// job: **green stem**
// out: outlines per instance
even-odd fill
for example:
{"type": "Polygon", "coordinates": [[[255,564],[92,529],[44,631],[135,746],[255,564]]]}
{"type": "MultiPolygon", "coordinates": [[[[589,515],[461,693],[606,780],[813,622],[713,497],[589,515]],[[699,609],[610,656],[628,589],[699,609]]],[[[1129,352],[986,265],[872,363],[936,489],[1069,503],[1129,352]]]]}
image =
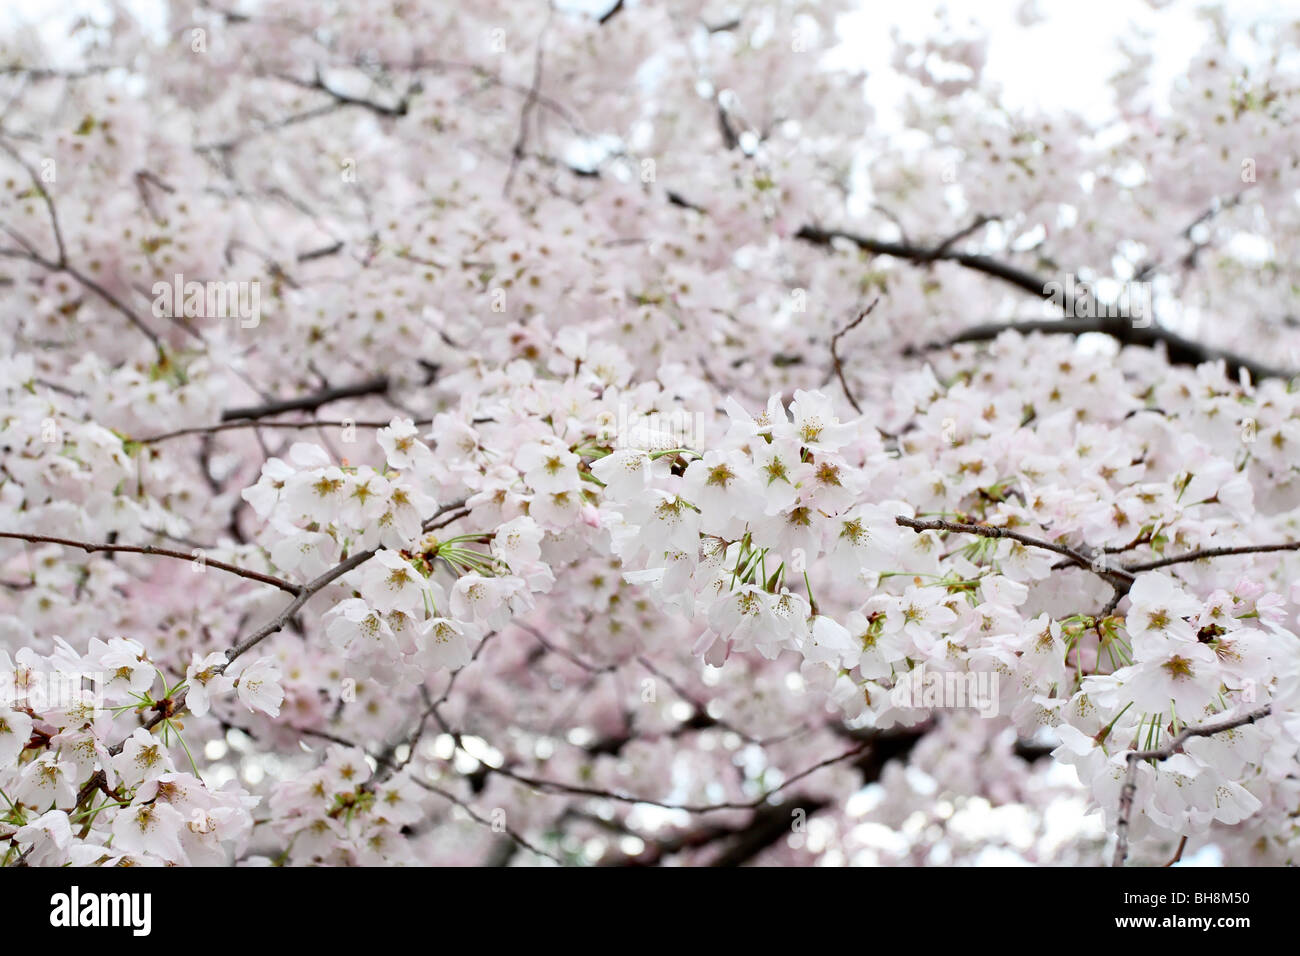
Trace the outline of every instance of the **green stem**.
{"type": "Polygon", "coordinates": [[[189,759],[194,775],[201,780],[201,775],[193,756],[178,729],[174,727],[169,719],[163,720],[164,726],[168,727],[175,733],[177,738],[189,759]]]}

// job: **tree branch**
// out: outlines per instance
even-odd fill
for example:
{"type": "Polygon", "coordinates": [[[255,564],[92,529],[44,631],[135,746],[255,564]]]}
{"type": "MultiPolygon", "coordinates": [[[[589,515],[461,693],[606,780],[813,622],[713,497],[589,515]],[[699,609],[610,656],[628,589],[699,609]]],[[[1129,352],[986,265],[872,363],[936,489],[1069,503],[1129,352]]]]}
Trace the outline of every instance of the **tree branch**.
{"type": "Polygon", "coordinates": [[[597,23],[602,26],[606,24],[624,9],[625,0],[616,0],[612,7],[598,17],[597,23]]]}
{"type": "MultiPolygon", "coordinates": [[[[776,805],[763,805],[745,824],[734,826],[713,824],[699,827],[659,840],[652,841],[640,854],[600,862],[600,866],[650,866],[661,862],[664,857],[686,850],[699,848],[721,840],[735,840],[709,863],[710,867],[739,866],[761,853],[791,830],[793,810],[802,809],[807,819],[833,805],[823,799],[802,792],[776,805]]],[[[846,737],[864,742],[864,747],[851,766],[861,774],[862,786],[878,781],[886,765],[894,760],[904,760],[930,728],[898,730],[883,733],[871,732],[841,731],[846,737]]]]}
{"type": "Polygon", "coordinates": [[[830,343],[830,349],[835,371],[847,399],[858,414],[862,414],[862,409],[851,391],[845,378],[841,361],[837,351],[838,342],[841,337],[861,323],[874,309],[880,300],[878,295],[852,322],[832,336],[830,343]]]}
{"type": "Polygon", "coordinates": [[[1127,857],[1129,818],[1136,789],[1136,770],[1139,761],[1146,760],[1161,761],[1179,752],[1183,744],[1192,737],[1207,737],[1242,726],[1252,724],[1273,712],[1270,704],[1243,715],[1193,727],[1185,727],[1166,746],[1157,749],[1140,751],[1131,749],[1126,755],[1127,767],[1124,784],[1121,790],[1117,828],[1117,840],[1113,862],[1114,867],[1123,866],[1127,857]]]}
{"type": "MultiPolygon", "coordinates": [[[[972,270],[991,276],[1042,299],[1052,300],[1053,296],[1045,289],[1046,282],[1036,275],[988,256],[956,251],[947,248],[948,243],[932,248],[905,243],[877,239],[841,230],[830,230],[808,225],[800,228],[795,234],[795,238],[814,245],[831,246],[836,239],[845,240],[868,252],[920,263],[943,261],[954,262],[972,270]]],[[[1068,311],[1073,312],[1075,304],[1084,301],[1077,297],[1063,303],[1068,311]]]]}
{"type": "Polygon", "coordinates": [[[233,661],[269,636],[281,630],[294,615],[315,594],[333,581],[354,569],[372,557],[381,549],[377,547],[358,552],[326,571],[298,590],[294,599],[274,618],[227,652],[228,663],[233,661]]]}
{"type": "Polygon", "coordinates": [[[1217,557],[1243,554],[1279,552],[1300,550],[1300,542],[1286,542],[1286,543],[1205,549],[1180,555],[1138,564],[1125,565],[1125,569],[1131,572],[1142,572],[1170,566],[1175,564],[1217,557]]]}
{"type": "Polygon", "coordinates": [[[1001,527],[953,522],[939,519],[924,521],[900,515],[895,518],[897,524],[917,531],[936,530],[972,534],[990,538],[1004,538],[1062,555],[1075,565],[1098,575],[1117,589],[1123,587],[1126,592],[1134,577],[1130,570],[1123,568],[1097,568],[1092,558],[1078,550],[1001,527]]]}
{"type": "Polygon", "coordinates": [[[1228,376],[1237,379],[1242,371],[1248,372],[1254,381],[1270,378],[1290,379],[1298,373],[1293,371],[1271,367],[1231,352],[1210,347],[1154,324],[1144,328],[1134,327],[1130,320],[1122,318],[1081,318],[1083,319],[1037,320],[976,325],[947,340],[922,347],[919,351],[942,349],[958,344],[991,341],[1006,330],[1026,334],[1033,332],[1076,335],[1088,333],[1104,334],[1114,339],[1121,345],[1148,347],[1163,345],[1169,362],[1175,365],[1195,366],[1207,362],[1224,360],[1228,376]]]}
{"type": "Polygon", "coordinates": [[[222,421],[241,419],[255,419],[293,411],[312,411],[325,404],[348,398],[387,393],[391,382],[387,376],[379,376],[356,384],[328,388],[297,398],[268,402],[261,405],[228,409],[222,412],[222,421]]]}
{"type": "Polygon", "coordinates": [[[190,562],[201,560],[203,564],[252,580],[273,586],[296,596],[301,590],[299,586],[274,576],[243,568],[204,556],[197,560],[194,554],[160,548],[149,545],[140,546],[92,543],[50,536],[9,532],[0,532],[0,538],[22,540],[34,543],[45,543],[77,548],[89,553],[103,552],[112,553],[132,553],[167,557],[190,562]]]}
{"type": "Polygon", "coordinates": [[[489,828],[495,832],[502,832],[519,846],[535,854],[546,858],[563,866],[564,861],[553,854],[537,847],[502,821],[499,824],[480,815],[466,802],[448,791],[427,782],[413,775],[410,779],[419,786],[446,799],[466,812],[478,824],[489,828]]]}
{"type": "MultiPolygon", "coordinates": [[[[1121,318],[1087,318],[982,324],[966,330],[947,340],[912,349],[912,353],[946,348],[957,344],[992,340],[1005,331],[1012,330],[1024,333],[1035,331],[1051,334],[1081,334],[1090,332],[1108,335],[1122,344],[1149,347],[1164,345],[1170,364],[1195,366],[1209,361],[1224,360],[1229,377],[1237,378],[1243,369],[1255,380],[1294,377],[1295,372],[1271,367],[1228,351],[1215,349],[1153,324],[1144,328],[1134,327],[1131,319],[1121,318]]],[[[795,237],[811,244],[829,246],[837,239],[845,240],[866,251],[918,263],[949,261],[997,279],[1043,300],[1056,302],[1057,295],[1049,291],[1050,283],[1033,273],[985,255],[954,251],[948,248],[957,236],[932,249],[907,243],[885,241],[841,230],[830,230],[805,225],[795,233],[795,237]]],[[[1090,296],[1073,296],[1061,303],[1066,316],[1097,310],[1090,296]]]]}
{"type": "Polygon", "coordinates": [[[543,73],[545,39],[555,9],[551,5],[545,23],[537,38],[535,51],[533,75],[532,80],[520,112],[518,133],[511,152],[508,173],[503,189],[503,196],[509,195],[520,162],[524,156],[524,150],[527,140],[529,118],[538,101],[543,73]]]}
{"type": "MultiPolygon", "coordinates": [[[[189,435],[209,435],[219,432],[251,428],[302,430],[313,428],[341,428],[350,427],[376,429],[388,428],[392,421],[367,420],[363,421],[335,420],[313,420],[301,422],[266,422],[253,419],[246,420],[241,419],[208,426],[195,426],[133,440],[140,445],[154,444],[189,435]]],[[[412,424],[419,426],[431,424],[432,419],[415,419],[412,424]]]]}
{"type": "Polygon", "coordinates": [[[383,117],[396,118],[405,116],[409,109],[409,101],[412,94],[418,91],[418,85],[413,84],[395,105],[388,105],[343,93],[327,85],[318,70],[313,80],[302,80],[287,74],[272,74],[278,79],[306,89],[322,92],[329,96],[339,105],[363,108],[383,117]]]}
{"type": "MultiPolygon", "coordinates": [[[[515,771],[508,767],[493,767],[483,763],[484,772],[497,774],[538,790],[571,794],[634,804],[645,804],[671,810],[678,810],[694,814],[702,814],[726,810],[750,810],[760,808],[772,797],[802,779],[823,768],[859,756],[872,745],[867,740],[838,755],[821,761],[792,776],[781,784],[751,801],[708,804],[675,804],[559,781],[537,778],[515,771]]],[[[459,734],[452,734],[453,739],[459,739],[459,734]]]]}

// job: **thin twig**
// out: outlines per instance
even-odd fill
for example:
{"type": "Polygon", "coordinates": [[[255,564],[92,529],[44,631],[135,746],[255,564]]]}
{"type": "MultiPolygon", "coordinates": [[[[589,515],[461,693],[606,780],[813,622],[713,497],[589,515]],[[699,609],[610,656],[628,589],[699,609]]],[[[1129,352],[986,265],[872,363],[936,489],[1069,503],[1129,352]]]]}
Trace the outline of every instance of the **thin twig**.
{"type": "Polygon", "coordinates": [[[547,20],[537,38],[532,82],[524,102],[521,108],[517,138],[512,149],[507,177],[503,189],[503,196],[509,196],[519,164],[523,157],[527,139],[529,118],[537,103],[543,74],[544,42],[554,11],[553,5],[549,10],[547,20]]]}
{"type": "Polygon", "coordinates": [[[495,773],[536,789],[611,800],[624,803],[653,805],[660,808],[698,814],[727,810],[748,810],[760,807],[773,796],[817,771],[859,755],[871,746],[871,741],[866,741],[838,755],[821,761],[796,774],[777,786],[751,801],[708,804],[673,804],[635,796],[552,780],[535,778],[504,767],[496,767],[486,764],[482,764],[486,772],[495,773]]]}
{"type": "Polygon", "coordinates": [[[1121,790],[1117,828],[1117,840],[1113,862],[1114,867],[1123,866],[1127,857],[1129,818],[1136,789],[1136,774],[1138,763],[1144,760],[1160,761],[1172,756],[1180,750],[1185,741],[1193,737],[1207,737],[1242,726],[1252,724],[1273,712],[1270,704],[1243,715],[1193,727],[1185,727],[1165,747],[1149,750],[1131,750],[1126,755],[1127,767],[1124,784],[1121,790]]]}
{"type": "Polygon", "coordinates": [[[881,299],[877,296],[853,321],[832,336],[830,343],[830,348],[835,370],[847,399],[858,414],[862,414],[862,410],[847,383],[840,358],[837,351],[838,342],[841,337],[861,323],[874,309],[881,299]]]}
{"type": "Polygon", "coordinates": [[[991,222],[997,221],[997,216],[979,215],[970,225],[956,232],[943,241],[931,251],[930,258],[937,259],[945,255],[952,246],[969,236],[991,222]]]}
{"type": "Polygon", "coordinates": [[[616,0],[612,7],[599,16],[597,20],[598,24],[602,26],[608,22],[624,9],[624,4],[625,0],[616,0]]]}
{"type": "Polygon", "coordinates": [[[1207,549],[1138,564],[1125,565],[1126,570],[1132,572],[1142,572],[1161,568],[1181,563],[1216,557],[1245,554],[1290,551],[1300,550],[1300,542],[1288,542],[1284,543],[1207,549]]]}
{"type": "MultiPolygon", "coordinates": [[[[251,419],[242,419],[213,425],[190,427],[133,440],[138,444],[145,445],[154,444],[189,435],[207,435],[232,430],[255,428],[301,430],[320,427],[341,428],[351,427],[373,429],[380,429],[390,427],[393,421],[312,420],[301,422],[269,422],[251,419]]],[[[431,424],[432,419],[417,419],[412,422],[416,427],[431,424]]]]}
{"type": "Polygon", "coordinates": [[[447,791],[416,777],[409,778],[419,786],[446,799],[462,809],[478,824],[489,827],[495,832],[502,832],[517,844],[527,850],[562,865],[564,861],[551,853],[536,847],[505,823],[503,819],[498,822],[484,818],[464,801],[447,791]]]}
{"type": "Polygon", "coordinates": [[[243,568],[204,556],[197,557],[193,554],[145,545],[141,546],[94,543],[49,536],[11,532],[0,532],[0,537],[37,543],[45,543],[77,548],[89,553],[103,552],[114,553],[131,553],[172,558],[191,562],[200,560],[204,566],[210,566],[252,580],[273,586],[296,596],[301,590],[299,586],[271,575],[243,568]]]}
{"type": "Polygon", "coordinates": [[[922,521],[900,515],[895,518],[896,523],[917,531],[936,530],[972,534],[990,538],[1004,538],[1014,540],[1026,545],[1050,551],[1068,558],[1074,565],[1089,570],[1113,584],[1118,580],[1127,585],[1132,583],[1134,575],[1128,570],[1121,568],[1106,568],[1098,570],[1089,556],[1081,551],[1066,546],[1001,527],[954,522],[940,519],[922,521]]]}
{"type": "Polygon", "coordinates": [[[246,639],[227,651],[228,663],[233,661],[269,636],[281,630],[294,615],[315,594],[333,581],[354,569],[375,555],[381,549],[377,547],[358,552],[328,570],[299,589],[294,599],[274,618],[261,627],[246,639]]]}
{"type": "Polygon", "coordinates": [[[1181,860],[1189,838],[1184,834],[1180,840],[1174,855],[1170,860],[1162,865],[1166,868],[1172,867],[1181,860]]]}

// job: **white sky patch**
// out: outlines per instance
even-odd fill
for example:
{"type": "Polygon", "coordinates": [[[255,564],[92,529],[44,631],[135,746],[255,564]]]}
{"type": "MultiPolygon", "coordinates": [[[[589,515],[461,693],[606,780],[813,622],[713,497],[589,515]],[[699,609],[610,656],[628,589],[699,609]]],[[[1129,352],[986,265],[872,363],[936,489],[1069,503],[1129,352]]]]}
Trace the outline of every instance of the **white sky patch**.
{"type": "MultiPolygon", "coordinates": [[[[857,12],[844,16],[838,25],[844,43],[827,60],[834,65],[868,70],[867,95],[877,110],[896,102],[904,86],[886,71],[893,52],[891,29],[896,28],[904,40],[919,41],[933,34],[940,23],[939,12],[946,8],[950,25],[959,36],[972,32],[971,23],[990,40],[985,74],[1001,86],[1007,107],[1049,111],[1074,110],[1096,125],[1114,116],[1114,97],[1107,81],[1128,63],[1120,49],[1121,41],[1153,56],[1150,73],[1159,103],[1209,36],[1209,24],[1197,12],[1198,4],[1169,4],[1158,10],[1133,0],[1089,0],[1085,3],[1009,0],[946,3],[941,0],[917,0],[904,4],[865,0],[857,12]],[[1028,5],[1039,9],[1044,19],[1022,27],[1017,13],[1028,5]]],[[[1229,9],[1233,21],[1261,24],[1263,29],[1275,29],[1292,19],[1281,4],[1264,0],[1235,0],[1229,9]]],[[[1249,46],[1245,37],[1236,39],[1237,46],[1249,46]]],[[[1249,49],[1237,51],[1249,59],[1249,49]]]]}

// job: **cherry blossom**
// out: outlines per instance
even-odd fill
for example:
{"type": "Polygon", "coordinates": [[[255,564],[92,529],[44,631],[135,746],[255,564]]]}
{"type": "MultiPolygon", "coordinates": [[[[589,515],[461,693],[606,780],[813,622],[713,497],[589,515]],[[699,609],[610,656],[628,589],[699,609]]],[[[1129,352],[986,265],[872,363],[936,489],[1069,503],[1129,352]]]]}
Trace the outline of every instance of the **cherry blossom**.
{"type": "Polygon", "coordinates": [[[1186,854],[1251,866],[1300,863],[1300,464],[1300,335],[1295,326],[1298,138],[1287,33],[1218,13],[1168,90],[1136,66],[1115,76],[1107,119],[1019,105],[994,75],[989,38],[941,19],[925,36],[895,35],[887,61],[862,65],[844,32],[857,3],[617,4],[607,14],[505,3],[328,6],[300,0],[235,13],[175,0],[156,31],[116,6],[61,67],[33,34],[4,35],[2,126],[0,436],[0,865],[940,864],[1004,859],[1045,864],[1164,863],[1186,854]],[[179,24],[208,32],[210,48],[178,55],[179,24]],[[1014,840],[989,835],[1010,807],[1020,822],[1014,840]]]}

